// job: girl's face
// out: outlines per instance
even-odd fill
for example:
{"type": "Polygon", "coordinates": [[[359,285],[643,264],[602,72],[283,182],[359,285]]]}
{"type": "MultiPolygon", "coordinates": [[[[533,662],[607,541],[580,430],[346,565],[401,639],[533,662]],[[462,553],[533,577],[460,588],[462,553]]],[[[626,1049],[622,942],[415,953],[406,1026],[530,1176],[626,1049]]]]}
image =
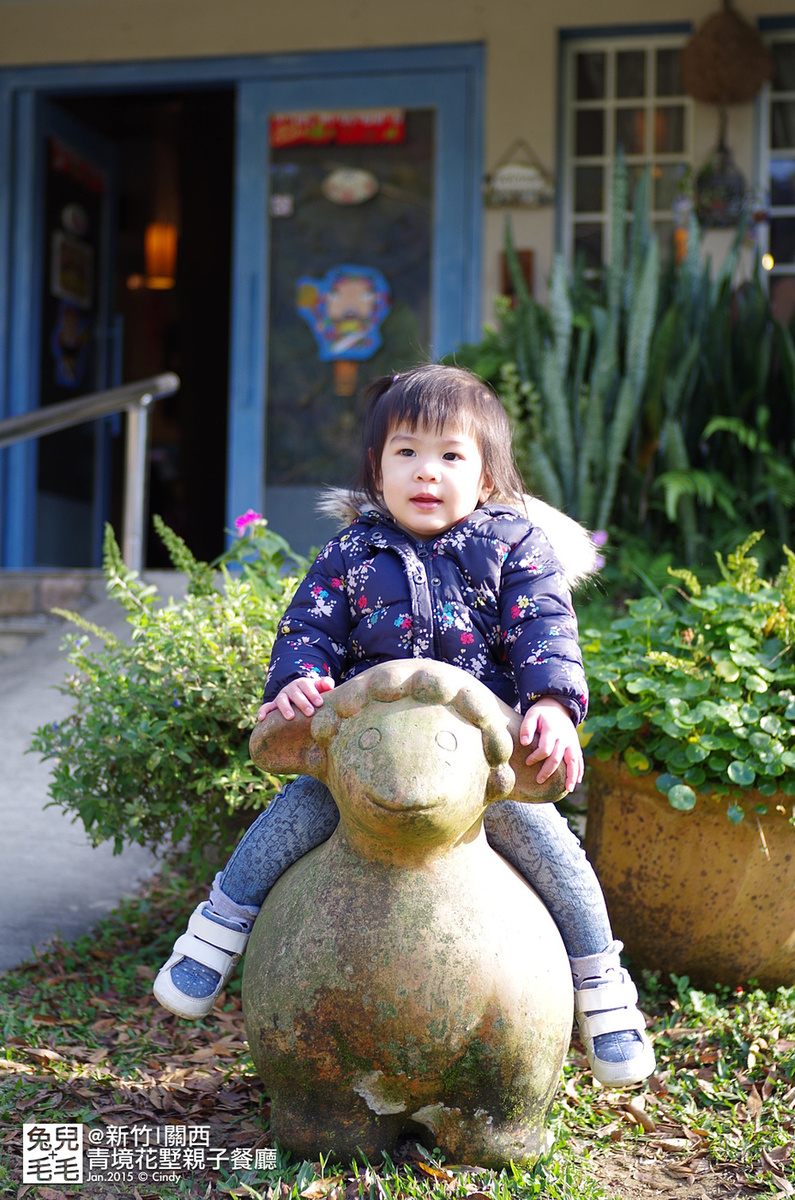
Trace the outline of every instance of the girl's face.
{"type": "Polygon", "coordinates": [[[380,465],[380,488],[384,502],[392,517],[414,537],[423,540],[439,536],[467,517],[487,499],[492,489],[484,474],[482,459],[476,442],[470,434],[448,427],[439,432],[419,426],[414,430],[397,425],[387,434],[380,465]]]}

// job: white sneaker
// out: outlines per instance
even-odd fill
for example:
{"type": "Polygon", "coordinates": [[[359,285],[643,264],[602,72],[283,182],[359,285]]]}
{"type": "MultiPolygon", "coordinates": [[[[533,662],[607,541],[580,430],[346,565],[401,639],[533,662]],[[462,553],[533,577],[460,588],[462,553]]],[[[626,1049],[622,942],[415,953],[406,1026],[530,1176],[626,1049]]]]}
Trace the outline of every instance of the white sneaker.
{"type": "Polygon", "coordinates": [[[593,1076],[606,1086],[619,1087],[642,1082],[655,1070],[656,1063],[653,1048],[646,1032],[645,1019],[637,1007],[638,993],[629,973],[621,967],[619,955],[623,945],[615,940],[603,953],[570,959],[575,989],[575,1012],[581,1038],[593,1076]]]}
{"type": "Polygon", "coordinates": [[[207,901],[202,901],[191,915],[187,931],[176,940],[172,954],[160,970],[153,986],[154,996],[163,1007],[178,1016],[195,1019],[208,1015],[217,998],[232,975],[246,948],[250,936],[241,924],[206,915],[207,901]]]}

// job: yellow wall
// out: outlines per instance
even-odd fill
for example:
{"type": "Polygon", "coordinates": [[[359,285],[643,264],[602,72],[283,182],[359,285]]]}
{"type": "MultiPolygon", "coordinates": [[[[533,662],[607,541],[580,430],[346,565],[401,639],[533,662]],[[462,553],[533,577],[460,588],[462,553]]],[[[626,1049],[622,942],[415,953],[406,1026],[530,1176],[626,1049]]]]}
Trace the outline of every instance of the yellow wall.
{"type": "MultiPolygon", "coordinates": [[[[558,31],[568,27],[691,20],[695,25],[721,6],[718,0],[337,0],[108,0],[0,0],[0,66],[255,54],[459,42],[481,42],[486,48],[485,168],[489,168],[515,137],[525,137],[545,164],[554,169],[555,158],[558,46],[558,31]]],[[[513,213],[517,244],[535,249],[537,290],[542,292],[550,264],[555,222],[551,208],[513,213]]],[[[498,260],[502,239],[503,214],[486,212],[484,243],[483,311],[486,315],[498,283],[498,260]]],[[[740,169],[751,175],[753,105],[747,105],[731,112],[731,144],[740,169]]],[[[715,110],[696,105],[694,144],[696,164],[704,159],[716,138],[715,110]]],[[[795,14],[795,0],[741,0],[739,10],[752,23],[761,15],[795,14]]]]}

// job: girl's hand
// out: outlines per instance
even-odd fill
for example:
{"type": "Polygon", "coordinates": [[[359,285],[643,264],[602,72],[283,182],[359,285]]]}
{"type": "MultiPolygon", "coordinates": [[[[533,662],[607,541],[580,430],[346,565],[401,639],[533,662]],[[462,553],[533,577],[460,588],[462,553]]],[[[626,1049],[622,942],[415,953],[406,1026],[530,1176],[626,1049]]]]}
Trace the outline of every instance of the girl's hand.
{"type": "Polygon", "coordinates": [[[540,785],[554,774],[561,762],[566,763],[566,790],[571,793],[582,780],[584,772],[584,760],[575,726],[566,707],[552,697],[543,697],[528,709],[524,716],[520,730],[520,744],[529,745],[538,733],[538,746],[526,759],[527,766],[544,760],[544,764],[538,772],[537,781],[540,785]]]}
{"type": "Polygon", "coordinates": [[[334,678],[313,676],[295,679],[284,686],[274,699],[263,704],[258,711],[257,722],[262,721],[271,711],[278,710],[286,720],[292,720],[294,716],[293,706],[310,718],[323,703],[322,693],[332,690],[335,686],[334,678]]]}

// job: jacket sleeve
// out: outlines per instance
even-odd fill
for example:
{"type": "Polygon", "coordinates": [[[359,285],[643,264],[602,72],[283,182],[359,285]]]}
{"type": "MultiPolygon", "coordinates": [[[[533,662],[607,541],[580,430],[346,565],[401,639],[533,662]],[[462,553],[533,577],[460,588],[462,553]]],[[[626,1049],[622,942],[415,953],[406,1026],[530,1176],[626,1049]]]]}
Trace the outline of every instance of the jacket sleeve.
{"type": "Polygon", "coordinates": [[[299,587],[279,623],[270,659],[262,701],[272,700],[285,685],[297,677],[330,676],[338,683],[342,675],[351,623],[344,583],[344,564],[339,539],[334,539],[320,553],[299,587]]]}
{"type": "Polygon", "coordinates": [[[500,593],[500,615],[504,647],[513,671],[522,713],[542,696],[552,696],[568,708],[576,725],[580,724],[587,712],[588,690],[578,639],[577,623],[563,569],[544,533],[533,526],[509,552],[502,566],[500,593]]]}

